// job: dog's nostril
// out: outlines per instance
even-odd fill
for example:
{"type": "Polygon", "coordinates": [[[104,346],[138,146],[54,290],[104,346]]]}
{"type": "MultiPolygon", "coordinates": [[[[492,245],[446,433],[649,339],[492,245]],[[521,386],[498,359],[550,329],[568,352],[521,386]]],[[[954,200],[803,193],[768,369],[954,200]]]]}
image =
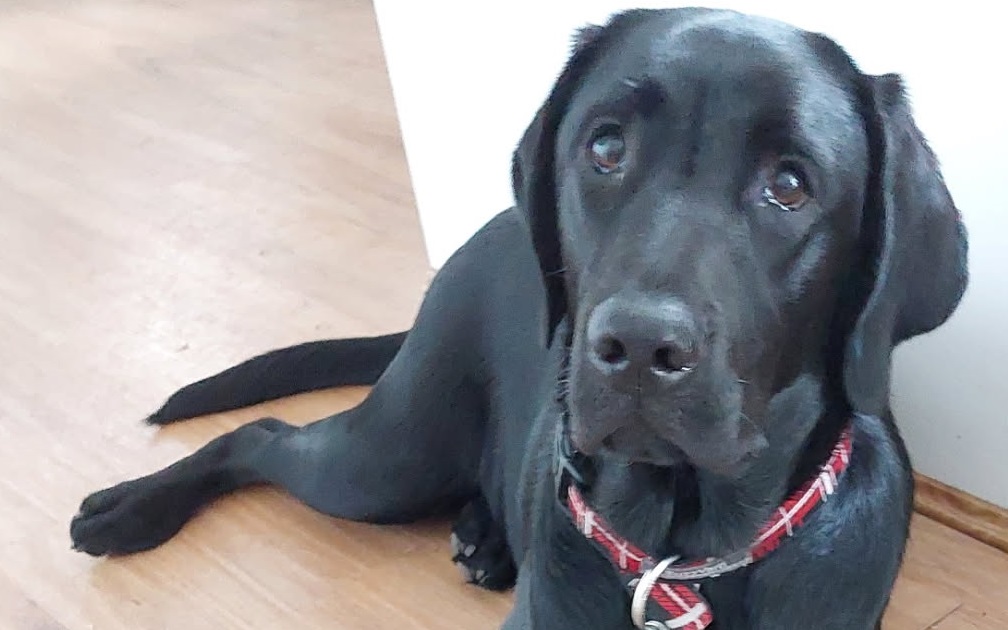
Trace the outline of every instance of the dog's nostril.
{"type": "Polygon", "coordinates": [[[672,347],[666,346],[656,350],[653,359],[652,367],[655,372],[670,374],[671,373],[683,373],[691,371],[694,367],[696,363],[696,359],[695,352],[691,350],[678,350],[672,347]]]}
{"type": "Polygon", "coordinates": [[[655,352],[653,365],[657,370],[664,371],[675,371],[676,367],[673,363],[672,358],[672,351],[668,348],[660,348],[655,352]]]}
{"type": "Polygon", "coordinates": [[[606,363],[611,364],[619,364],[627,361],[627,352],[625,347],[619,340],[612,337],[607,337],[600,341],[597,350],[599,358],[606,363]]]}

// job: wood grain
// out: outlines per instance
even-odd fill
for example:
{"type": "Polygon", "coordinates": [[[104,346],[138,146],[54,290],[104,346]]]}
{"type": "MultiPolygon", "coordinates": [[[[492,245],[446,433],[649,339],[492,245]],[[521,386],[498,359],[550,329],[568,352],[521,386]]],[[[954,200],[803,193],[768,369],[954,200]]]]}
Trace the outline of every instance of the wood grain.
{"type": "Polygon", "coordinates": [[[915,508],[919,512],[1008,554],[1008,510],[995,505],[929,477],[918,474],[916,480],[915,508]]]}
{"type": "MultiPolygon", "coordinates": [[[[457,628],[497,628],[510,606],[511,594],[492,595],[461,583],[449,559],[446,522],[404,527],[374,527],[324,518],[274,490],[250,490],[218,502],[158,550],[127,558],[97,561],[69,551],[68,523],[87,492],[165,466],[218,434],[265,414],[303,423],[357,403],[364,389],[317,393],[155,430],[138,422],[176,388],[263,350],[314,338],[375,333],[408,327],[430,279],[372,9],[365,0],[6,0],[0,7],[0,426],[0,628],[70,630],[457,628]]],[[[920,630],[943,618],[949,623],[1004,622],[1008,561],[990,548],[921,517],[886,625],[891,630],[920,630]]]]}
{"type": "Polygon", "coordinates": [[[934,630],[1004,630],[1005,626],[1000,622],[995,620],[985,612],[971,607],[963,607],[951,614],[940,622],[933,626],[934,630]]]}
{"type": "MultiPolygon", "coordinates": [[[[938,590],[959,600],[958,608],[940,623],[980,623],[989,624],[991,628],[1008,629],[1008,556],[964,534],[920,515],[916,520],[912,533],[909,558],[904,568],[903,578],[917,581],[934,592],[938,590]]],[[[917,598],[913,601],[905,601],[907,605],[922,605],[926,600],[917,598]]]]}

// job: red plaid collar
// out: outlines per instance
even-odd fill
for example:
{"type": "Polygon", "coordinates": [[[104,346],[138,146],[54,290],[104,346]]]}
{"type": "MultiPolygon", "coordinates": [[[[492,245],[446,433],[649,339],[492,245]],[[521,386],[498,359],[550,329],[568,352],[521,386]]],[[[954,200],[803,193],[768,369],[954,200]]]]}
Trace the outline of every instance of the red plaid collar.
{"type": "MultiPolygon", "coordinates": [[[[575,483],[567,483],[564,502],[578,529],[608,557],[619,573],[632,597],[631,616],[637,628],[649,630],[677,629],[704,630],[713,622],[713,613],[709,604],[700,593],[700,581],[713,578],[755,563],[772,552],[802,524],[815,507],[835,493],[840,476],[848,466],[852,445],[851,429],[849,425],[843,432],[828,461],[820,467],[820,472],[785,500],[766,524],[761,529],[749,547],[723,557],[683,562],[678,556],[657,561],[616,533],[603,517],[588,505],[575,483]]],[[[578,475],[569,462],[561,461],[559,475],[578,475]]],[[[566,453],[560,452],[557,456],[564,461],[566,453]]],[[[565,484],[559,480],[561,493],[565,484]]]]}

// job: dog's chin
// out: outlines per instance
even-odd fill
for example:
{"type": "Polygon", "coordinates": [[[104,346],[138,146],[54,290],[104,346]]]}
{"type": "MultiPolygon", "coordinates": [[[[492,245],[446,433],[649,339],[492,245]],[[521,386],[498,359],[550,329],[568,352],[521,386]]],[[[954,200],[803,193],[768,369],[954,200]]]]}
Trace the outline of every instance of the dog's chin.
{"type": "Polygon", "coordinates": [[[624,428],[618,430],[603,440],[599,451],[600,455],[627,463],[636,464],[646,464],[658,467],[679,467],[691,464],[689,459],[684,451],[674,444],[653,434],[645,436],[646,431],[624,428]]]}

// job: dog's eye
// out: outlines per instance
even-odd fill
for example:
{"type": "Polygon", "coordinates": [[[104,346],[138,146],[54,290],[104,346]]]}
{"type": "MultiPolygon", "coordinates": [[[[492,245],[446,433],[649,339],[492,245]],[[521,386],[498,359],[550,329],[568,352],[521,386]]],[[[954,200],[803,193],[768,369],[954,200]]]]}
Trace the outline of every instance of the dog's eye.
{"type": "Polygon", "coordinates": [[[801,208],[810,198],[810,194],[802,174],[797,168],[783,167],[776,171],[769,186],[764,189],[764,196],[765,200],[785,210],[795,211],[801,208]]]}
{"type": "Polygon", "coordinates": [[[593,136],[588,148],[589,155],[595,169],[600,173],[609,174],[619,170],[623,165],[626,155],[626,145],[620,129],[615,125],[606,125],[599,129],[593,136]]]}

